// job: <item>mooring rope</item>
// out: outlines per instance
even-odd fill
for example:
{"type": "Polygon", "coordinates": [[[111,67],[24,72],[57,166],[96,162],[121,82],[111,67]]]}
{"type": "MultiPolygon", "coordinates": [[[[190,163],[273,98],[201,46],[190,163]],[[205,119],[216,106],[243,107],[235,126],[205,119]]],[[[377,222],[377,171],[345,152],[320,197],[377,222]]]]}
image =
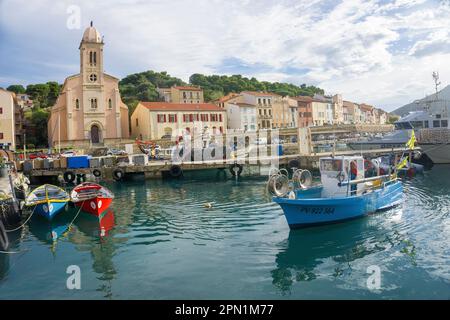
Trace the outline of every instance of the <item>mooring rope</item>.
{"type": "Polygon", "coordinates": [[[83,201],[80,207],[80,208],[74,218],[68,226],[68,228],[66,232],[63,234],[65,234],[70,231],[71,228],[73,224],[77,218],[81,211],[83,207],[85,201],[83,201]]]}
{"type": "Polygon", "coordinates": [[[10,230],[6,229],[4,230],[8,233],[14,232],[22,228],[26,225],[33,215],[36,208],[36,206],[34,206],[34,208],[30,215],[22,225],[14,229],[10,229],[10,230]]]}
{"type": "Polygon", "coordinates": [[[29,251],[28,248],[27,250],[15,251],[0,251],[0,254],[17,254],[29,251]]]}

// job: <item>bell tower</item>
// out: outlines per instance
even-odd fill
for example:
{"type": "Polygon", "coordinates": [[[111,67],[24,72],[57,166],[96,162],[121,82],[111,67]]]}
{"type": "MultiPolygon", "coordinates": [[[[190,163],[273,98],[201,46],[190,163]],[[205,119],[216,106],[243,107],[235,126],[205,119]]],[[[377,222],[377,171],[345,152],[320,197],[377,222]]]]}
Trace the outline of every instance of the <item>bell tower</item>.
{"type": "Polygon", "coordinates": [[[91,21],[90,25],[85,31],[79,47],[80,51],[80,73],[82,77],[82,81],[83,85],[103,85],[103,45],[104,47],[103,39],[100,34],[93,25],[93,22],[91,21]]]}

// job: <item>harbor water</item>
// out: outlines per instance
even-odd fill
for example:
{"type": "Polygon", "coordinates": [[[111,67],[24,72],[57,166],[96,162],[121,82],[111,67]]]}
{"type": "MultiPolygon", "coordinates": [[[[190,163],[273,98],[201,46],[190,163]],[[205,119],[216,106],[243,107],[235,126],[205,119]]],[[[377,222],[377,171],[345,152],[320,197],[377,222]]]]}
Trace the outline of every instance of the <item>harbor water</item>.
{"type": "Polygon", "coordinates": [[[344,299],[450,299],[450,166],[435,166],[431,171],[405,182],[404,204],[397,208],[345,223],[299,230],[289,230],[282,211],[265,191],[266,178],[243,178],[237,181],[214,173],[194,175],[188,179],[165,181],[139,181],[105,184],[116,196],[111,209],[101,221],[84,213],[77,214],[77,208],[70,208],[51,223],[35,217],[20,231],[10,234],[10,254],[0,253],[0,299],[249,299],[344,299]],[[81,289],[69,290],[67,284],[69,266],[79,266],[81,289]],[[379,286],[372,287],[372,270],[379,270],[379,286]]]}

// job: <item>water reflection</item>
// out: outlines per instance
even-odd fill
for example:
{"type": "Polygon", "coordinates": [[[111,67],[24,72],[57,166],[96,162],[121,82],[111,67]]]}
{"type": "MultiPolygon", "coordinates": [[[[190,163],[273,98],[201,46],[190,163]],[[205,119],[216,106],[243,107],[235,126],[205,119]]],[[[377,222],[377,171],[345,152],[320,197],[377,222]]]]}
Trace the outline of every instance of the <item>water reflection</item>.
{"type": "Polygon", "coordinates": [[[102,292],[104,297],[109,299],[113,297],[112,290],[112,284],[117,274],[116,268],[113,262],[113,258],[117,248],[117,244],[113,237],[113,230],[115,226],[115,213],[110,209],[100,217],[96,217],[91,215],[85,214],[75,221],[76,231],[70,236],[70,241],[76,245],[77,250],[82,251],[89,251],[91,254],[93,271],[100,275],[96,278],[102,282],[96,290],[102,292]]]}
{"type": "Polygon", "coordinates": [[[73,219],[73,215],[69,212],[65,212],[65,214],[61,214],[56,217],[51,221],[46,220],[39,216],[33,216],[30,220],[28,227],[29,232],[37,239],[42,243],[50,248],[50,249],[54,255],[56,251],[57,245],[59,239],[65,236],[71,225],[73,219]]]}
{"type": "Polygon", "coordinates": [[[398,217],[402,212],[402,208],[398,208],[389,212],[381,213],[376,216],[368,217],[345,223],[321,227],[290,231],[288,238],[279,245],[282,249],[276,256],[276,268],[271,272],[273,285],[284,295],[291,293],[292,286],[296,283],[315,280],[321,277],[333,278],[349,276],[352,272],[352,265],[355,261],[392,248],[406,256],[412,265],[416,266],[415,255],[415,246],[406,233],[402,233],[391,227],[392,223],[397,221],[398,217]],[[326,262],[328,263],[326,268],[319,267],[326,262]]]}

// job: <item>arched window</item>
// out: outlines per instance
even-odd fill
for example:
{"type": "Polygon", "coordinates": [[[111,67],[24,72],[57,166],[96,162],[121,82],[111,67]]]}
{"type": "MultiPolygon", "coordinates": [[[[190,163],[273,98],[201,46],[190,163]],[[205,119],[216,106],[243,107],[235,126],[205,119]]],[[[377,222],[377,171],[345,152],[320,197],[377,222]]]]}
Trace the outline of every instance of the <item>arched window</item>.
{"type": "Polygon", "coordinates": [[[89,53],[89,63],[92,64],[93,62],[93,53],[91,50],[89,53]]]}
{"type": "Polygon", "coordinates": [[[79,99],[76,99],[75,102],[75,108],[78,109],[79,109],[80,105],[79,104],[79,99]]]}
{"type": "Polygon", "coordinates": [[[112,101],[110,98],[108,101],[108,105],[109,109],[112,109],[112,101]]]}
{"type": "Polygon", "coordinates": [[[97,61],[97,55],[95,51],[93,54],[93,64],[96,65],[97,61]]]}

